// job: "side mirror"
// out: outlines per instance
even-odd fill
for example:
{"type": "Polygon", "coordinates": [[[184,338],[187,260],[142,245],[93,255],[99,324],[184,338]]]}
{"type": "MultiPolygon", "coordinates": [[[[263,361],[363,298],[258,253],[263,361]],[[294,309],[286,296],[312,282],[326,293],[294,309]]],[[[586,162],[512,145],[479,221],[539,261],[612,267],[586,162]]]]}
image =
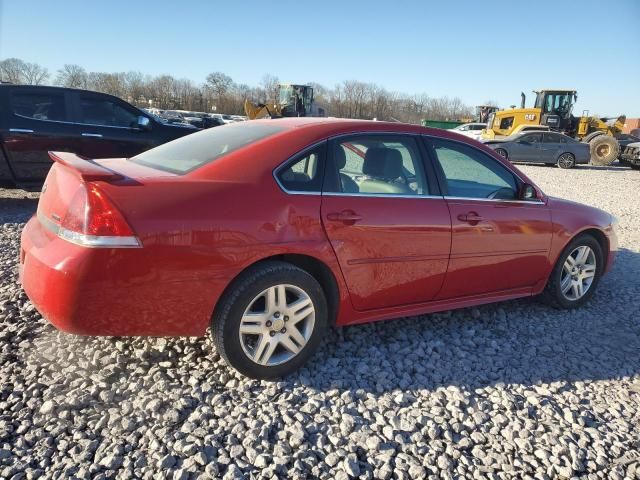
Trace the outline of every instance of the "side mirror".
{"type": "Polygon", "coordinates": [[[534,200],[538,198],[536,189],[531,185],[529,184],[523,184],[520,190],[520,196],[519,194],[520,199],[525,201],[530,200],[534,200]]]}
{"type": "Polygon", "coordinates": [[[151,123],[149,118],[145,116],[142,115],[138,117],[137,122],[137,126],[140,130],[144,131],[148,131],[151,130],[151,123]]]}

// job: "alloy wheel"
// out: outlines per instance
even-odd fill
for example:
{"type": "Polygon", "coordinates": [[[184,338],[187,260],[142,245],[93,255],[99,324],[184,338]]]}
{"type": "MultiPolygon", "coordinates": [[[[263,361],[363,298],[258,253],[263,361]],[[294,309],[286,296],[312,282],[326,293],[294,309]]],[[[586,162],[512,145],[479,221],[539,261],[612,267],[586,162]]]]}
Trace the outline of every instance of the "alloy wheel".
{"type": "Polygon", "coordinates": [[[240,343],[244,352],[248,358],[259,365],[268,366],[278,365],[287,362],[300,353],[307,344],[312,335],[315,323],[315,307],[309,295],[302,289],[296,286],[287,284],[280,284],[268,288],[263,291],[252,300],[242,316],[239,328],[240,343]]]}
{"type": "Polygon", "coordinates": [[[593,250],[589,246],[583,245],[574,249],[565,260],[561,274],[560,288],[564,297],[569,300],[574,301],[578,300],[586,294],[593,282],[597,271],[596,256],[593,250]]]}
{"type": "Polygon", "coordinates": [[[572,168],[574,165],[574,159],[572,155],[568,153],[564,153],[559,157],[558,161],[558,165],[562,168],[572,168]]]}

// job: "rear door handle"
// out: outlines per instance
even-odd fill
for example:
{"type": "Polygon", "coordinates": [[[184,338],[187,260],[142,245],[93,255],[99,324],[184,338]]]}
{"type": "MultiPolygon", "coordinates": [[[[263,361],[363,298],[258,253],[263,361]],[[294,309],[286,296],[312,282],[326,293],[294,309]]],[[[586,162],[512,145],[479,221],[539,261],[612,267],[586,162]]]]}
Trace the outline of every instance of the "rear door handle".
{"type": "Polygon", "coordinates": [[[331,221],[335,221],[340,222],[347,224],[352,225],[361,220],[362,220],[362,217],[354,212],[349,210],[345,210],[340,212],[334,212],[327,214],[327,219],[331,221]]]}
{"type": "Polygon", "coordinates": [[[81,134],[84,138],[85,137],[102,138],[103,136],[102,134],[92,133],[83,133],[81,134]]]}
{"type": "Polygon", "coordinates": [[[483,220],[485,219],[477,214],[478,213],[472,212],[470,212],[466,214],[462,214],[458,215],[458,219],[463,222],[469,223],[473,225],[478,223],[483,220]]]}
{"type": "Polygon", "coordinates": [[[11,128],[8,130],[12,133],[32,134],[34,133],[34,130],[30,129],[12,128],[11,128]]]}

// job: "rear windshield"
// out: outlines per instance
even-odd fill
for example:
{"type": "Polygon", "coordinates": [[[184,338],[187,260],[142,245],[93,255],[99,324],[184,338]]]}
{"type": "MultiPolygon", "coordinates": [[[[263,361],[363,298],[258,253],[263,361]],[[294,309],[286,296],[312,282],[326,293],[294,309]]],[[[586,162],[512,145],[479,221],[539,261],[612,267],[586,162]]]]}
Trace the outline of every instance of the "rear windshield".
{"type": "Polygon", "coordinates": [[[242,147],[275,134],[284,130],[283,127],[271,124],[248,122],[243,122],[209,129],[185,136],[142,153],[130,159],[131,161],[158,169],[179,174],[184,174],[216,160],[242,147]]]}

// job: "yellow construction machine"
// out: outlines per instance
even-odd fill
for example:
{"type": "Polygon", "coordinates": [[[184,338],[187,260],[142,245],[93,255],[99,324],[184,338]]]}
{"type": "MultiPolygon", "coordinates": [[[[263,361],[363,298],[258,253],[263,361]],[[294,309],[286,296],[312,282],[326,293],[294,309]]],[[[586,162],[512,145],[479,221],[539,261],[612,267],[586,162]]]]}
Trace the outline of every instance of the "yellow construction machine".
{"type": "Polygon", "coordinates": [[[601,118],[590,116],[588,110],[583,111],[582,115],[578,117],[574,116],[572,112],[578,93],[574,90],[564,90],[555,89],[534,91],[536,98],[533,108],[525,108],[526,96],[522,93],[521,107],[497,111],[488,115],[487,129],[483,130],[482,137],[486,139],[499,138],[511,135],[519,127],[523,125],[541,125],[548,126],[551,130],[563,133],[589,144],[591,153],[591,163],[597,165],[608,165],[617,159],[620,152],[620,146],[616,138],[622,131],[626,119],[624,115],[614,118],[601,118]]]}
{"type": "Polygon", "coordinates": [[[254,104],[248,99],[245,100],[244,107],[247,117],[252,120],[259,118],[272,117],[270,118],[289,117],[322,117],[326,116],[325,110],[315,105],[313,97],[313,87],[305,85],[282,84],[278,86],[278,102],[273,104],[254,104]]]}

